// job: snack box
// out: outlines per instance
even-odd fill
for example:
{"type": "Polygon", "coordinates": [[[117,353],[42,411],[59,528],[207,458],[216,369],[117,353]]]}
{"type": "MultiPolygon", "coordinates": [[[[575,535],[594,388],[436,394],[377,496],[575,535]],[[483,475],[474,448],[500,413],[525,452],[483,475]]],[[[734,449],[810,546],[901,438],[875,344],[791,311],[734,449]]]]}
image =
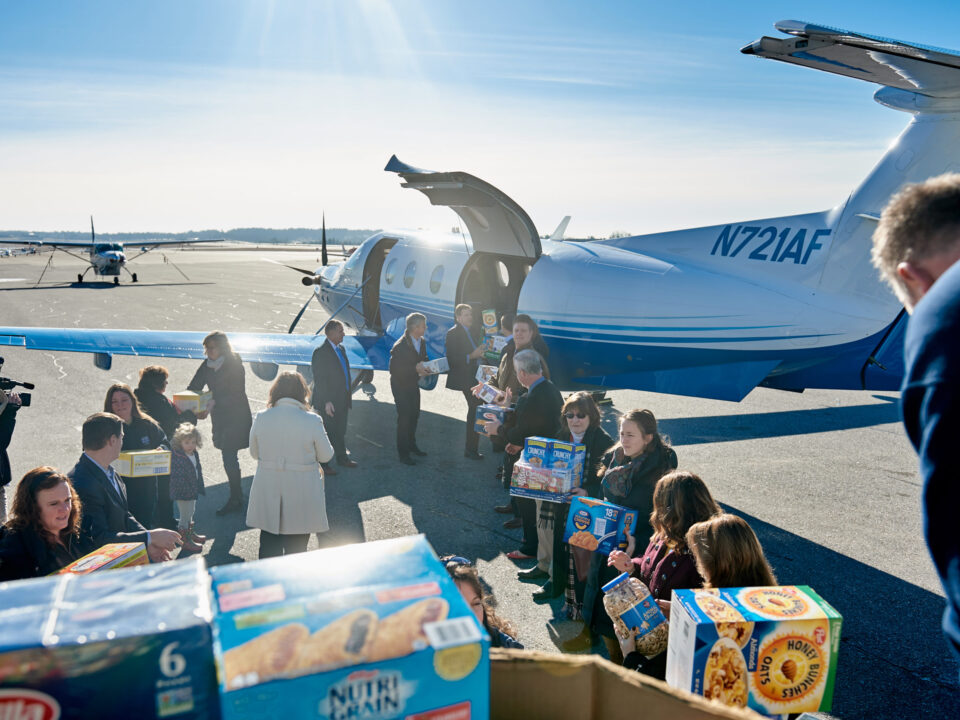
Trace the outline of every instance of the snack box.
{"type": "Polygon", "coordinates": [[[494,402],[501,393],[501,391],[495,387],[487,383],[483,383],[480,388],[477,395],[483,402],[489,404],[494,402]]]}
{"type": "Polygon", "coordinates": [[[494,309],[484,309],[481,314],[481,318],[485,333],[489,334],[498,332],[498,328],[497,311],[494,309]]]}
{"type": "Polygon", "coordinates": [[[67,574],[0,584],[0,718],[92,718],[111,720],[175,718],[185,720],[219,720],[220,714],[211,635],[208,582],[202,558],[83,575],[67,574]]]}
{"type": "Polygon", "coordinates": [[[118,459],[111,463],[114,468],[122,477],[143,477],[170,474],[171,452],[167,450],[146,450],[144,451],[121,452],[118,459]]]}
{"type": "Polygon", "coordinates": [[[94,571],[149,564],[145,543],[140,542],[134,543],[113,543],[105,545],[71,563],[60,570],[55,574],[86,574],[94,571]]]}
{"type": "Polygon", "coordinates": [[[666,675],[667,684],[734,706],[747,707],[767,716],[807,712],[830,712],[835,682],[842,621],[841,615],[808,586],[785,586],[673,591],[666,675]]]}
{"type": "Polygon", "coordinates": [[[625,550],[628,544],[627,535],[632,534],[636,519],[636,511],[611,503],[593,498],[576,496],[572,498],[563,540],[569,544],[605,554],[617,549],[625,550]]]}
{"type": "Polygon", "coordinates": [[[553,441],[547,438],[532,436],[525,438],[522,459],[527,464],[537,467],[549,467],[550,459],[550,448],[553,441]]]}
{"type": "Polygon", "coordinates": [[[494,365],[479,365],[475,377],[478,382],[483,383],[487,383],[498,373],[498,366],[494,365]]]}
{"type": "Polygon", "coordinates": [[[485,337],[484,344],[487,352],[494,353],[498,355],[502,352],[504,348],[509,342],[509,338],[496,334],[492,335],[488,335],[485,337]]]}
{"type": "Polygon", "coordinates": [[[442,357],[433,360],[429,360],[423,363],[424,366],[429,373],[434,374],[445,373],[450,370],[449,363],[446,357],[442,357]]]}
{"type": "Polygon", "coordinates": [[[586,450],[586,445],[557,440],[552,440],[550,447],[549,467],[560,470],[566,469],[573,470],[574,474],[578,476],[582,476],[585,462],[586,450]]]}
{"type": "Polygon", "coordinates": [[[487,718],[489,714],[489,639],[423,535],[326,549],[262,561],[219,566],[211,569],[214,604],[214,643],[224,720],[266,718],[333,720],[353,718],[487,718]]]}
{"type": "Polygon", "coordinates": [[[491,421],[495,420],[501,424],[505,424],[509,414],[513,412],[513,408],[486,404],[477,407],[475,413],[475,431],[482,434],[486,434],[486,424],[491,421]]]}
{"type": "Polygon", "coordinates": [[[205,412],[212,397],[212,393],[209,391],[198,393],[190,391],[184,391],[173,394],[173,401],[180,411],[191,411],[195,413],[205,412]]]}
{"type": "Polygon", "coordinates": [[[514,464],[511,478],[510,495],[525,497],[560,503],[566,503],[570,501],[569,494],[580,485],[580,478],[574,474],[573,470],[555,469],[530,464],[521,460],[514,464]]]}

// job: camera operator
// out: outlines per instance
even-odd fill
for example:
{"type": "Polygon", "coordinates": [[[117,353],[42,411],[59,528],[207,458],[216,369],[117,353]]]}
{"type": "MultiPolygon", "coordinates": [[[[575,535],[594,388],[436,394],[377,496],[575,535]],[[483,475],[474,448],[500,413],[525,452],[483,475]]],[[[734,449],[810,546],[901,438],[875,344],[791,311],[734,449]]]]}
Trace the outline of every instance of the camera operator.
{"type": "Polygon", "coordinates": [[[6,486],[12,481],[12,474],[7,449],[10,443],[16,421],[16,414],[21,405],[21,400],[18,394],[12,392],[8,393],[0,387],[0,523],[6,522],[6,486]]]}

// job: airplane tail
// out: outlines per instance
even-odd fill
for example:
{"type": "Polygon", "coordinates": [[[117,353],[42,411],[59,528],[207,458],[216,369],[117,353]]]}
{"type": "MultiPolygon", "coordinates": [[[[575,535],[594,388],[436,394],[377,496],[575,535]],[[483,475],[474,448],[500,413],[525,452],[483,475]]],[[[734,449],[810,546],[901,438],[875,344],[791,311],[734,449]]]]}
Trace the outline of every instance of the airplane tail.
{"type": "Polygon", "coordinates": [[[867,177],[842,205],[829,213],[833,232],[828,258],[824,264],[818,287],[823,292],[836,292],[888,306],[891,321],[900,309],[900,303],[880,280],[870,261],[872,236],[882,211],[893,194],[906,184],[919,182],[946,172],[960,172],[960,53],[819,25],[790,20],[776,23],[776,29],[792,36],[788,38],[763,37],[740,50],[744,53],[872,82],[882,86],[875,94],[875,100],[884,106],[910,113],[912,117],[907,127],[867,177]]]}
{"type": "Polygon", "coordinates": [[[556,241],[562,241],[568,225],[571,219],[571,216],[567,215],[561,221],[553,232],[548,238],[549,240],[556,241]]]}

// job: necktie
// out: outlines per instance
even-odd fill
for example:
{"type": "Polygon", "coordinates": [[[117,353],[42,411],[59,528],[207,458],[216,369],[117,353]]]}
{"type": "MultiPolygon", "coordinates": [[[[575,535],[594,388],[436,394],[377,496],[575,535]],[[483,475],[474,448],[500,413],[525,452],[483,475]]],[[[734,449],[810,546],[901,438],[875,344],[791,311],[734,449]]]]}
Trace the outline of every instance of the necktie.
{"type": "Polygon", "coordinates": [[[337,354],[340,361],[341,366],[343,370],[346,382],[346,386],[349,390],[351,382],[350,381],[350,377],[342,345],[336,347],[337,354]]]}

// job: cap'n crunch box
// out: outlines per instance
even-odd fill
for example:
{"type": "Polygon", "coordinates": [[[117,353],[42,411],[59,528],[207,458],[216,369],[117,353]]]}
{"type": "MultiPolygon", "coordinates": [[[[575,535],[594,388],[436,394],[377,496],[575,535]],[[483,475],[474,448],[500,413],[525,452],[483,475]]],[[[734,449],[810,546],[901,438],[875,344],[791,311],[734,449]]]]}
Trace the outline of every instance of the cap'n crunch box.
{"type": "Polygon", "coordinates": [[[100,570],[113,569],[124,567],[149,564],[145,544],[141,542],[134,543],[114,543],[108,544],[82,557],[59,570],[56,574],[84,574],[100,570]]]}
{"type": "Polygon", "coordinates": [[[672,597],[666,680],[671,685],[729,705],[747,707],[767,716],[831,710],[842,621],[841,615],[808,586],[783,586],[688,590],[675,590],[672,597]]]}
{"type": "Polygon", "coordinates": [[[338,720],[350,718],[488,718],[490,686],[489,639],[423,535],[326,549],[262,561],[212,567],[214,607],[214,642],[224,720],[263,718],[338,720]]]}
{"type": "Polygon", "coordinates": [[[572,498],[564,536],[564,542],[593,551],[607,554],[617,549],[624,549],[628,546],[627,534],[632,535],[636,517],[636,511],[598,499],[580,496],[572,498]]]}

